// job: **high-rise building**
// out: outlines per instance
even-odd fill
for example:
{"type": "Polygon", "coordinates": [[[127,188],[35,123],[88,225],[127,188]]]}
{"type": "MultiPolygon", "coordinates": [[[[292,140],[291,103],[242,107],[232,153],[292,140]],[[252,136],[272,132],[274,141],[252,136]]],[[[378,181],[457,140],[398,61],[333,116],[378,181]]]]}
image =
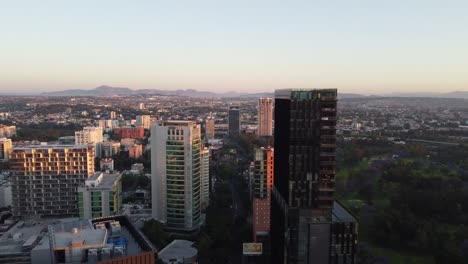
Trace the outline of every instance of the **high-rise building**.
{"type": "Polygon", "coordinates": [[[235,136],[239,135],[240,131],[240,110],[239,106],[232,106],[229,108],[228,115],[228,125],[229,135],[231,136],[235,136]]]}
{"type": "Polygon", "coordinates": [[[266,148],[256,149],[255,153],[253,181],[252,185],[253,189],[253,242],[260,242],[264,243],[263,249],[268,248],[268,238],[270,230],[270,218],[271,196],[271,191],[273,186],[274,176],[274,153],[273,148],[266,148]]]}
{"type": "Polygon", "coordinates": [[[198,229],[202,223],[201,214],[201,197],[200,192],[201,176],[201,132],[200,125],[192,121],[159,121],[152,124],[151,133],[151,151],[152,217],[157,220],[165,223],[166,228],[183,232],[187,231],[189,232],[198,229]]]}
{"type": "Polygon", "coordinates": [[[53,146],[34,146],[13,148],[10,158],[10,163],[12,174],[13,215],[17,217],[24,216],[53,216],[78,215],[78,199],[77,190],[80,185],[84,183],[87,178],[94,173],[94,145],[60,146],[55,145],[53,146]]]}
{"type": "Polygon", "coordinates": [[[93,144],[95,147],[95,151],[96,157],[99,157],[100,151],[99,147],[99,143],[103,142],[103,128],[101,127],[84,127],[83,130],[79,131],[75,131],[75,145],[82,145],[93,144]]]}
{"type": "Polygon", "coordinates": [[[282,140],[275,140],[274,173],[275,177],[273,193],[271,217],[272,221],[271,229],[272,251],[271,263],[316,263],[320,264],[337,263],[355,263],[355,251],[357,231],[356,221],[342,206],[335,206],[334,200],[335,178],[336,121],[337,89],[293,90],[286,90],[277,90],[275,94],[275,137],[282,140]],[[351,243],[346,252],[341,251],[336,245],[337,241],[333,239],[338,231],[334,227],[337,220],[336,214],[343,215],[339,219],[354,219],[349,221],[348,232],[351,243]]]}
{"type": "Polygon", "coordinates": [[[9,158],[10,153],[12,149],[12,143],[11,139],[5,138],[0,138],[0,160],[8,160],[9,158]]]}
{"type": "Polygon", "coordinates": [[[261,136],[272,136],[273,132],[273,102],[272,98],[259,98],[258,103],[258,135],[261,136]]]}
{"type": "Polygon", "coordinates": [[[116,215],[120,214],[122,205],[122,198],[121,173],[109,174],[101,172],[97,172],[86,180],[84,184],[78,188],[78,194],[79,214],[80,218],[87,219],[116,215]]]}
{"type": "Polygon", "coordinates": [[[206,139],[210,140],[215,138],[215,124],[213,119],[210,118],[205,120],[205,133],[206,139]]]}
{"type": "Polygon", "coordinates": [[[201,190],[201,205],[202,209],[206,209],[208,207],[209,203],[210,181],[210,153],[209,149],[206,147],[201,150],[201,186],[200,184],[201,190]]]}
{"type": "Polygon", "coordinates": [[[136,117],[136,126],[143,127],[145,129],[150,129],[151,123],[151,119],[150,115],[139,115],[137,116],[136,117]]]}

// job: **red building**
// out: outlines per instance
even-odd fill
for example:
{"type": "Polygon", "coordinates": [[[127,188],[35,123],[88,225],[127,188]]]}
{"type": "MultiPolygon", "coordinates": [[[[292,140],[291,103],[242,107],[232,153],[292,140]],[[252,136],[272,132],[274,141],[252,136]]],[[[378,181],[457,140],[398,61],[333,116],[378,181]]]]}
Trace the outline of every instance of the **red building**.
{"type": "Polygon", "coordinates": [[[144,128],[142,127],[123,127],[119,128],[115,128],[114,130],[114,134],[117,139],[127,138],[142,139],[144,138],[144,128]]]}

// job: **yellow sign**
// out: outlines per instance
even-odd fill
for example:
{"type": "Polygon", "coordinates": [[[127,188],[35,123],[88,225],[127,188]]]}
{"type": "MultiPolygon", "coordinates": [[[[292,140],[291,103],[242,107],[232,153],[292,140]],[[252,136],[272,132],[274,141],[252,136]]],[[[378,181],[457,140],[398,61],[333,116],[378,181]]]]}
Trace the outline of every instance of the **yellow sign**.
{"type": "Polygon", "coordinates": [[[262,243],[243,243],[243,254],[246,255],[261,255],[263,250],[262,245],[262,243]]]}

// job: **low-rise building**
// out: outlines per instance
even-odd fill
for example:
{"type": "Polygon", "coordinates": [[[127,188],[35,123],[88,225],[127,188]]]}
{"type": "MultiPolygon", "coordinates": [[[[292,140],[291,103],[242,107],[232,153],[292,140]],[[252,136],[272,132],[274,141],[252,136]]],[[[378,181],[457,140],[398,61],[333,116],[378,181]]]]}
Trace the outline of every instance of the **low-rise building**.
{"type": "Polygon", "coordinates": [[[109,217],[104,217],[91,220],[82,220],[63,223],[48,226],[48,235],[43,237],[37,246],[33,248],[30,255],[32,264],[53,263],[75,263],[128,264],[133,263],[150,264],[154,264],[156,250],[149,240],[132,223],[126,216],[113,216],[109,217]]]}
{"type": "Polygon", "coordinates": [[[114,160],[111,158],[105,158],[100,160],[100,167],[101,171],[114,171],[114,160]]]}
{"type": "Polygon", "coordinates": [[[135,145],[128,147],[129,157],[130,158],[137,159],[142,156],[143,151],[142,146],[141,144],[135,144],[135,145]]]}
{"type": "Polygon", "coordinates": [[[107,157],[111,157],[115,155],[119,154],[121,145],[119,142],[107,141],[108,142],[103,142],[98,144],[99,147],[101,152],[101,156],[99,156],[105,158],[107,157]]]}

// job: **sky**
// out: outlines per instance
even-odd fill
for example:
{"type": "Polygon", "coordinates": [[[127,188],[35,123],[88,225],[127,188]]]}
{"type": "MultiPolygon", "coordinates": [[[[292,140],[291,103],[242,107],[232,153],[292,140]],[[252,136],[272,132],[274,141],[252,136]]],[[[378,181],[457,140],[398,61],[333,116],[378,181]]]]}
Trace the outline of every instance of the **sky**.
{"type": "Polygon", "coordinates": [[[361,0],[324,1],[312,0],[248,0],[222,1],[218,0],[112,1],[15,0],[2,2],[0,9],[0,93],[18,93],[72,89],[90,89],[102,85],[140,89],[194,89],[208,91],[266,92],[281,88],[338,88],[340,92],[372,94],[398,92],[445,92],[459,90],[468,91],[468,1],[398,0],[389,1],[361,0]]]}

